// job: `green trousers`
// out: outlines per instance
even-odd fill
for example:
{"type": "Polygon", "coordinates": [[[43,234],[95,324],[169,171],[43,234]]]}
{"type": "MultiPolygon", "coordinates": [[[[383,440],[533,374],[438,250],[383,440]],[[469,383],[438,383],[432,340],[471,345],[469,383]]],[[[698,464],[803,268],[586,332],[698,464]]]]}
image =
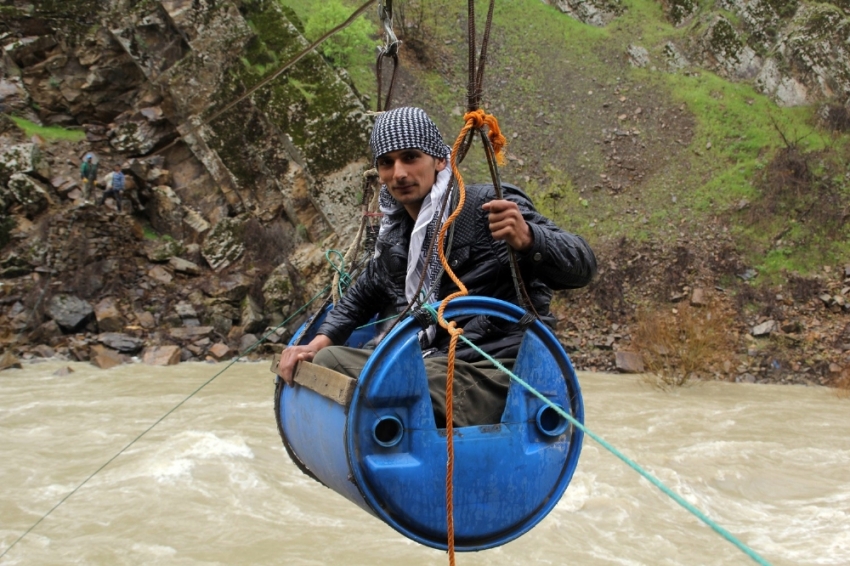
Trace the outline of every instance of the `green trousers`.
{"type": "MultiPolygon", "coordinates": [[[[456,360],[455,364],[453,390],[454,390],[453,423],[455,427],[495,424],[499,423],[505,407],[510,378],[487,360],[473,363],[456,360]]],[[[312,362],[353,378],[358,378],[372,351],[339,346],[330,346],[319,351],[312,362]]],[[[447,357],[428,357],[423,360],[425,367],[437,428],[445,428],[446,417],[445,391],[446,387],[447,357]]],[[[513,365],[514,359],[504,360],[498,361],[511,370],[513,365]]]]}

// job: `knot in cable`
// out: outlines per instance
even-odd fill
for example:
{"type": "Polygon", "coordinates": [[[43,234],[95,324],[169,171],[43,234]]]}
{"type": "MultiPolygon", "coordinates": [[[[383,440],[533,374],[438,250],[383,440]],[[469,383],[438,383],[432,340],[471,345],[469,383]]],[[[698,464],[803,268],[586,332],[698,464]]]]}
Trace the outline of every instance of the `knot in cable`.
{"type": "Polygon", "coordinates": [[[522,331],[527,330],[538,318],[532,313],[526,310],[525,312],[517,324],[522,331]]]}
{"type": "Polygon", "coordinates": [[[473,111],[467,112],[464,116],[464,122],[471,123],[473,127],[480,129],[486,125],[488,129],[487,135],[490,142],[492,144],[498,165],[505,165],[504,149],[507,145],[507,140],[500,130],[497,118],[493,114],[488,114],[482,109],[478,109],[473,111]]]}
{"type": "Polygon", "coordinates": [[[453,320],[447,322],[446,330],[452,337],[459,336],[463,334],[463,328],[457,328],[457,322],[453,320]]]}
{"type": "Polygon", "coordinates": [[[411,315],[423,330],[425,330],[436,322],[436,312],[432,309],[419,308],[411,312],[411,315]]]}

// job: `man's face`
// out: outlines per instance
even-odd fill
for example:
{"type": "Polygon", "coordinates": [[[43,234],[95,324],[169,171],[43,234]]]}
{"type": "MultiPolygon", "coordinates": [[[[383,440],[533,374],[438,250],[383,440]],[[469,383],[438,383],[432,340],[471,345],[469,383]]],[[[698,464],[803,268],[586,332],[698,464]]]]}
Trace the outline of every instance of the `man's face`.
{"type": "Polygon", "coordinates": [[[447,164],[445,159],[437,159],[417,149],[403,149],[386,153],[377,158],[377,169],[381,182],[386,185],[390,193],[412,216],[416,217],[424,199],[430,191],[435,182],[437,173],[445,169],[447,164]]]}

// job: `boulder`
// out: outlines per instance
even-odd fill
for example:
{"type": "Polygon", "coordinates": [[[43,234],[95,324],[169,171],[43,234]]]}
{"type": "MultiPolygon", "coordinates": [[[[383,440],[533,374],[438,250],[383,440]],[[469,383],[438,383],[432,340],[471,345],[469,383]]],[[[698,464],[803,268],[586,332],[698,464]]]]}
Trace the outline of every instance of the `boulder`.
{"type": "Polygon", "coordinates": [[[162,267],[157,265],[152,268],[148,271],[148,276],[158,282],[164,284],[168,284],[172,282],[173,277],[169,271],[162,267]]]}
{"type": "Polygon", "coordinates": [[[163,346],[156,346],[147,348],[143,355],[143,363],[156,366],[162,366],[175,365],[180,362],[181,350],[179,346],[173,345],[167,345],[163,346]]]}
{"type": "Polygon", "coordinates": [[[686,57],[682,54],[676,45],[672,42],[667,42],[663,48],[662,52],[666,60],[667,66],[669,70],[674,71],[685,68],[691,64],[686,57]]]}
{"type": "Polygon", "coordinates": [[[70,200],[74,199],[71,193],[75,190],[77,191],[77,198],[81,193],[81,189],[77,181],[72,179],[66,179],[63,177],[53,177],[51,180],[51,185],[60,196],[70,200]]]}
{"type": "Polygon", "coordinates": [[[55,321],[62,330],[66,332],[73,332],[83,327],[93,314],[94,310],[89,303],[75,296],[63,294],[59,294],[52,297],[48,303],[47,310],[47,314],[51,319],[55,321]]]}
{"type": "Polygon", "coordinates": [[[7,75],[5,76],[0,76],[0,99],[5,107],[17,114],[31,119],[32,110],[30,105],[31,101],[20,77],[7,75]]]}
{"type": "Polygon", "coordinates": [[[260,306],[250,295],[246,295],[242,302],[240,321],[244,332],[251,334],[261,331],[265,326],[266,320],[263,314],[263,310],[260,306]]]}
{"type": "Polygon", "coordinates": [[[50,178],[50,167],[38,145],[34,143],[26,143],[5,147],[0,146],[0,185],[7,184],[13,174],[17,173],[31,175],[47,182],[50,178]]]}
{"type": "Polygon", "coordinates": [[[125,323],[122,315],[118,307],[116,299],[108,296],[95,305],[94,309],[95,315],[98,325],[99,332],[120,332],[124,327],[125,323]]]}
{"type": "Polygon", "coordinates": [[[90,360],[91,346],[85,338],[79,335],[68,339],[68,350],[71,356],[72,356],[78,361],[84,362],[90,360]]]}
{"type": "Polygon", "coordinates": [[[239,316],[234,313],[233,307],[223,304],[217,304],[210,309],[209,317],[209,321],[217,332],[223,335],[228,335],[233,327],[234,317],[239,316]]]}
{"type": "Polygon", "coordinates": [[[639,353],[623,351],[617,351],[615,354],[615,365],[617,370],[622,373],[643,373],[645,369],[642,357],[639,353]]]}
{"type": "Polygon", "coordinates": [[[118,352],[109,348],[99,345],[92,346],[89,359],[91,364],[101,369],[108,369],[122,364],[124,360],[118,352]]]}
{"type": "Polygon", "coordinates": [[[201,241],[204,235],[210,230],[211,226],[209,222],[204,218],[202,214],[189,207],[183,206],[183,218],[185,239],[192,241],[201,241]]]}
{"type": "Polygon", "coordinates": [[[265,300],[266,312],[288,313],[291,309],[295,298],[293,296],[293,286],[286,263],[281,265],[274,269],[267,279],[262,289],[265,300]]]}
{"type": "Polygon", "coordinates": [[[629,45],[627,52],[629,58],[629,62],[632,66],[642,68],[647,66],[650,62],[648,50],[642,46],[634,45],[629,45]]]}
{"type": "Polygon", "coordinates": [[[169,260],[169,266],[176,272],[183,273],[189,275],[200,275],[202,272],[200,266],[190,261],[177,257],[171,257],[169,260]]]}
{"type": "Polygon", "coordinates": [[[778,330],[779,327],[776,321],[772,320],[768,320],[752,328],[751,334],[756,337],[768,336],[772,333],[778,330]]]}
{"type": "Polygon", "coordinates": [[[222,301],[237,304],[246,296],[250,287],[253,282],[252,278],[242,273],[233,273],[221,278],[215,277],[208,278],[202,282],[200,286],[204,293],[220,302],[222,301]]]}
{"type": "Polygon", "coordinates": [[[70,366],[66,366],[61,368],[52,373],[53,376],[67,376],[74,372],[73,368],[69,367],[70,366]]]}
{"type": "Polygon", "coordinates": [[[172,257],[181,255],[185,252],[185,247],[181,242],[171,239],[158,240],[154,243],[150,243],[145,246],[145,255],[151,262],[158,263],[168,262],[172,257]]]}
{"type": "Polygon", "coordinates": [[[47,208],[51,202],[47,187],[45,184],[23,173],[14,173],[10,177],[6,185],[7,189],[4,190],[0,184],[0,193],[6,192],[0,196],[6,203],[7,208],[15,203],[19,204],[24,215],[31,219],[47,208]]]}
{"type": "Polygon", "coordinates": [[[208,353],[215,359],[220,361],[228,358],[232,356],[233,351],[230,347],[223,343],[220,342],[215,344],[209,348],[208,353]]]}
{"type": "Polygon", "coordinates": [[[153,186],[172,186],[173,181],[173,177],[170,171],[158,167],[154,167],[149,170],[145,179],[147,183],[153,186]]]}
{"type": "Polygon", "coordinates": [[[788,107],[800,106],[808,103],[809,94],[808,87],[794,77],[786,75],[784,70],[785,64],[770,58],[765,61],[755,80],[756,87],[763,93],[774,98],[779,106],[788,107]]]}
{"type": "Polygon", "coordinates": [[[131,354],[140,350],[145,343],[140,339],[123,333],[111,332],[98,334],[97,339],[100,343],[105,345],[114,350],[124,353],[131,354]]]}
{"type": "Polygon", "coordinates": [[[29,335],[29,339],[31,343],[54,344],[62,334],[62,332],[55,320],[49,320],[36,327],[29,335]]]}
{"type": "Polygon", "coordinates": [[[158,232],[166,234],[177,239],[183,239],[183,220],[184,208],[181,200],[171,187],[166,185],[160,185],[153,188],[151,196],[146,205],[148,214],[151,224],[158,232]]]}
{"type": "Polygon", "coordinates": [[[239,352],[243,353],[247,352],[251,348],[256,348],[258,340],[257,336],[251,333],[248,333],[243,335],[240,339],[239,344],[239,352]]]}
{"type": "Polygon", "coordinates": [[[577,20],[583,23],[598,27],[602,27],[606,25],[624,10],[622,5],[615,0],[542,0],[546,4],[550,4],[556,6],[560,11],[577,20]]]}
{"type": "Polygon", "coordinates": [[[214,328],[211,326],[193,326],[191,327],[184,327],[172,328],[167,331],[172,338],[184,340],[207,336],[213,332],[214,328]]]}
{"type": "Polygon", "coordinates": [[[16,368],[18,369],[22,368],[21,363],[11,350],[6,350],[0,357],[0,371],[12,368],[16,368]]]}
{"type": "Polygon", "coordinates": [[[191,303],[184,301],[179,301],[175,307],[175,311],[181,319],[192,318],[197,318],[197,313],[194,307],[191,303]]]}
{"type": "Polygon", "coordinates": [[[38,344],[31,350],[36,354],[43,358],[49,359],[55,356],[55,350],[51,347],[46,344],[38,344]]]}
{"type": "Polygon", "coordinates": [[[702,307],[707,306],[708,303],[705,290],[702,288],[695,288],[692,292],[690,299],[690,305],[696,307],[702,307]]]}
{"type": "Polygon", "coordinates": [[[139,155],[147,154],[158,145],[168,138],[174,135],[175,131],[168,120],[164,119],[161,107],[148,107],[137,111],[129,110],[116,117],[115,124],[108,132],[109,144],[119,152],[139,155]]]}
{"type": "Polygon", "coordinates": [[[154,316],[150,312],[146,311],[137,311],[135,315],[139,325],[143,328],[148,330],[153,329],[156,325],[156,321],[154,316]]]}
{"type": "Polygon", "coordinates": [[[295,273],[299,274],[300,280],[308,295],[312,296],[318,292],[331,280],[332,274],[325,255],[325,249],[337,248],[337,245],[328,240],[319,245],[307,244],[297,247],[290,256],[290,262],[295,273]]]}
{"type": "Polygon", "coordinates": [[[234,218],[225,218],[218,222],[208,235],[203,244],[201,251],[202,255],[213,270],[219,271],[229,266],[241,257],[245,249],[242,239],[242,228],[244,219],[234,218]]]}

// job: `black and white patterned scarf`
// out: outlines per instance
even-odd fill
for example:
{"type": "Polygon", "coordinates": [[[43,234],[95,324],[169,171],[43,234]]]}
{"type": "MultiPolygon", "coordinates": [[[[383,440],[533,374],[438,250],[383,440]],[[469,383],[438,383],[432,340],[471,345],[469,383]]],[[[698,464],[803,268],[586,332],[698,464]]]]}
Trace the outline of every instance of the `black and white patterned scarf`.
{"type": "MultiPolygon", "coordinates": [[[[449,212],[446,206],[441,218],[439,214],[445,192],[450,189],[451,171],[447,167],[437,174],[436,182],[424,199],[410,236],[408,251],[405,294],[408,303],[414,302],[418,305],[436,301],[438,296],[439,277],[442,266],[439,257],[439,250],[435,244],[430,258],[426,258],[430,242],[447,218],[449,212]],[[415,297],[420,282],[420,278],[424,278],[421,297],[415,297]]],[[[406,214],[403,207],[391,195],[386,186],[382,186],[379,198],[380,210],[383,215],[380,229],[379,236],[393,229],[401,222],[402,214],[406,214]]]]}

